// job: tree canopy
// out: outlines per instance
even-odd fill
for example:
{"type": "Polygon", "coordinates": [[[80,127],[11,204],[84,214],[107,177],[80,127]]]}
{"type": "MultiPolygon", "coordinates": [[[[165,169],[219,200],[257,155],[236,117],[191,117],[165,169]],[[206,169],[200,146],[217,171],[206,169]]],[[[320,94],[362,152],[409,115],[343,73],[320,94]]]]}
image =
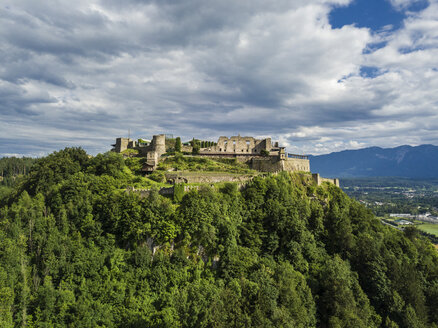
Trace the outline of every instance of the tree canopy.
{"type": "Polygon", "coordinates": [[[218,188],[204,186],[173,198],[162,197],[156,190],[143,199],[137,193],[128,193],[123,189],[135,179],[120,154],[108,153],[90,158],[81,148],[67,148],[36,161],[28,175],[6,194],[0,194],[0,326],[59,327],[399,327],[438,327],[438,254],[430,242],[413,230],[402,232],[382,224],[362,205],[346,196],[339,188],[328,184],[317,186],[305,175],[286,173],[254,178],[242,189],[230,183],[218,188]]]}

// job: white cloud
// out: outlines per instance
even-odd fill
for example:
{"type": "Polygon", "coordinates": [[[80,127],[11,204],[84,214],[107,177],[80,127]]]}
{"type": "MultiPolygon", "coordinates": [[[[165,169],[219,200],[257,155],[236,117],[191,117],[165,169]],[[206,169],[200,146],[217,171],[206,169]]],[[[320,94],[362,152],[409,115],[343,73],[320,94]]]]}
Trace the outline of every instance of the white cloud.
{"type": "Polygon", "coordinates": [[[398,10],[403,10],[410,7],[412,5],[418,3],[424,2],[424,0],[389,0],[392,5],[398,10]]]}
{"type": "MultiPolygon", "coordinates": [[[[404,143],[437,142],[431,131],[438,121],[437,100],[437,11],[436,2],[423,12],[410,15],[403,28],[395,32],[387,29],[373,35],[369,29],[347,26],[332,30],[327,17],[333,6],[348,5],[348,0],[207,1],[195,0],[181,2],[167,1],[58,1],[52,3],[18,0],[7,0],[0,11],[0,126],[2,131],[0,153],[16,153],[8,139],[20,143],[23,154],[81,143],[91,152],[107,150],[113,139],[131,129],[133,136],[150,136],[155,133],[169,132],[188,138],[194,136],[208,138],[239,133],[249,135],[270,135],[286,143],[296,152],[321,152],[376,144],[389,146],[404,143]],[[380,75],[374,78],[360,77],[360,66],[376,67],[380,75]],[[370,43],[385,41],[387,45],[373,52],[364,52],[370,43]],[[30,132],[33,136],[32,145],[26,144],[30,132]],[[403,138],[409,131],[416,137],[403,138]],[[421,120],[426,116],[429,127],[421,120]]],[[[394,5],[402,5],[402,1],[393,1],[394,5]]]]}

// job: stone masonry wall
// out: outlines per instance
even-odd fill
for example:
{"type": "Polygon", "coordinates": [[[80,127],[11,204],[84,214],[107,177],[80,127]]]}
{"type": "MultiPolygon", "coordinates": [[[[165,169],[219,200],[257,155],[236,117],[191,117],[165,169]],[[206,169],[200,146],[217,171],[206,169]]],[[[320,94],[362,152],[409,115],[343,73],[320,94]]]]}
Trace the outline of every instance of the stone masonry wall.
{"type": "Polygon", "coordinates": [[[168,173],[165,175],[167,181],[173,184],[178,183],[208,183],[231,182],[241,182],[248,181],[254,177],[251,175],[244,175],[226,174],[228,173],[209,175],[211,174],[196,174],[172,173],[168,173]]]}
{"type": "Polygon", "coordinates": [[[284,162],[284,170],[287,171],[299,171],[310,172],[310,162],[308,159],[288,158],[282,162],[284,162]]]}
{"type": "Polygon", "coordinates": [[[223,158],[236,159],[238,162],[243,163],[248,163],[254,158],[263,158],[262,156],[255,154],[254,155],[248,154],[237,154],[239,153],[233,154],[228,154],[222,153],[224,154],[216,153],[201,152],[195,156],[201,156],[206,157],[210,159],[225,159],[223,158]]]}
{"type": "Polygon", "coordinates": [[[295,171],[299,171],[310,172],[310,167],[309,160],[305,159],[292,158],[288,158],[284,160],[281,160],[276,157],[271,156],[267,158],[253,158],[251,162],[251,168],[259,171],[266,172],[271,172],[288,171],[292,172],[295,171]]]}
{"type": "Polygon", "coordinates": [[[340,187],[339,179],[334,179],[324,178],[319,175],[321,174],[316,173],[311,175],[313,176],[312,177],[315,182],[318,186],[325,182],[331,183],[337,186],[338,187],[340,187]]]}
{"type": "Polygon", "coordinates": [[[218,141],[217,145],[209,148],[208,152],[219,153],[254,154],[259,153],[263,149],[269,150],[272,148],[271,139],[269,138],[261,140],[256,139],[252,137],[244,136],[246,137],[235,136],[228,138],[224,136],[221,136],[218,141]]]}
{"type": "Polygon", "coordinates": [[[283,166],[280,160],[277,159],[277,157],[269,157],[265,158],[253,158],[251,162],[251,168],[258,171],[265,172],[276,172],[283,171],[283,166]]]}
{"type": "Polygon", "coordinates": [[[128,138],[117,138],[116,141],[115,148],[114,148],[116,152],[120,153],[128,149],[128,146],[131,141],[132,143],[132,140],[128,138]]]}

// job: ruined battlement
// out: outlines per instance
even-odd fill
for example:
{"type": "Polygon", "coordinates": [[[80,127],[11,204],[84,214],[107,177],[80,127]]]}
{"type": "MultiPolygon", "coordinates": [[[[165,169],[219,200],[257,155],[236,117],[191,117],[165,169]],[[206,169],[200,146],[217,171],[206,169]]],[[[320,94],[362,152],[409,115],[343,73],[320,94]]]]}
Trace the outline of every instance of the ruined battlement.
{"type": "MultiPolygon", "coordinates": [[[[246,163],[253,169],[262,172],[272,172],[274,173],[283,171],[296,172],[310,172],[310,162],[308,156],[296,154],[287,154],[285,147],[279,146],[279,142],[272,142],[271,138],[257,139],[250,136],[238,136],[229,137],[223,136],[219,137],[217,143],[212,143],[207,147],[201,148],[196,156],[215,158],[233,158],[240,162],[246,163]]],[[[142,169],[145,174],[153,172],[156,168],[162,155],[166,153],[166,135],[162,134],[158,135],[154,135],[151,141],[139,139],[139,142],[128,138],[117,138],[116,142],[113,146],[113,151],[121,153],[129,149],[134,149],[139,152],[137,156],[146,157],[146,161],[142,169]]],[[[318,185],[325,181],[339,185],[339,180],[322,178],[318,175],[314,175],[314,180],[318,185]]],[[[184,151],[192,150],[192,147],[186,145],[184,151]]]]}
{"type": "Polygon", "coordinates": [[[147,158],[146,162],[142,170],[147,173],[154,171],[159,162],[161,157],[166,151],[165,138],[166,140],[164,133],[159,135],[154,135],[152,141],[145,141],[141,142],[135,141],[129,138],[117,138],[112,150],[116,152],[121,153],[129,149],[138,150],[138,156],[145,157],[147,158]]]}
{"type": "Polygon", "coordinates": [[[331,183],[337,186],[338,187],[340,187],[340,184],[339,179],[334,179],[324,178],[319,175],[321,174],[315,173],[311,175],[313,176],[312,177],[315,182],[318,186],[325,182],[331,183]]]}
{"type": "MultiPolygon", "coordinates": [[[[238,136],[229,137],[223,136],[219,137],[217,143],[200,149],[198,156],[204,156],[212,158],[234,158],[240,162],[248,163],[252,169],[264,172],[295,171],[299,171],[310,172],[310,164],[307,156],[303,155],[290,155],[285,152],[285,147],[280,147],[278,142],[273,143],[271,138],[257,139],[250,136],[238,136]]],[[[166,136],[162,134],[160,135],[154,135],[152,141],[143,140],[135,141],[128,138],[117,138],[116,142],[113,146],[113,151],[121,153],[129,149],[134,149],[138,151],[138,156],[148,158],[142,170],[146,173],[152,172],[158,164],[161,156],[166,152],[166,136]]]]}
{"type": "Polygon", "coordinates": [[[260,154],[262,150],[272,151],[273,146],[271,142],[271,138],[261,139],[257,139],[247,136],[243,137],[239,136],[233,136],[229,138],[225,136],[221,136],[218,140],[217,145],[203,150],[202,149],[201,153],[240,154],[246,154],[255,155],[260,154]]]}

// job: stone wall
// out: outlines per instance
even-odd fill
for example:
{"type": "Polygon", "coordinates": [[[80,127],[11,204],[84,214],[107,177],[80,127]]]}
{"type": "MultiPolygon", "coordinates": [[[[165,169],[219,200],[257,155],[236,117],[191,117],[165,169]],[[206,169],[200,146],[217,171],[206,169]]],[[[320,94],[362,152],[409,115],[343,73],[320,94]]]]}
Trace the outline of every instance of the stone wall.
{"type": "Polygon", "coordinates": [[[159,157],[166,152],[165,139],[165,135],[164,134],[160,135],[157,135],[153,136],[153,138],[150,144],[146,146],[139,146],[135,147],[139,152],[140,156],[148,157],[146,156],[150,152],[155,152],[158,154],[158,158],[159,157]]]}
{"type": "Polygon", "coordinates": [[[290,158],[283,160],[280,159],[276,156],[270,156],[272,157],[260,158],[253,158],[251,162],[251,167],[252,169],[264,172],[268,172],[291,171],[289,172],[299,171],[310,172],[310,164],[308,159],[290,158]]]}
{"type": "Polygon", "coordinates": [[[146,157],[149,152],[156,152],[159,157],[166,152],[165,137],[164,133],[161,135],[155,135],[149,145],[138,145],[136,141],[128,138],[117,138],[116,143],[112,146],[114,146],[113,151],[120,153],[128,149],[135,149],[139,151],[139,155],[146,157]]]}
{"type": "MultiPolygon", "coordinates": [[[[152,190],[153,189],[136,189],[133,187],[128,187],[126,190],[127,193],[134,193],[138,194],[141,198],[144,198],[149,196],[152,190]]],[[[164,187],[158,190],[159,195],[173,195],[175,190],[174,186],[170,187],[164,187]]],[[[200,190],[202,186],[198,185],[184,185],[184,192],[188,192],[192,190],[200,190]]],[[[254,177],[249,177],[248,179],[244,180],[238,181],[237,186],[239,190],[240,190],[245,187],[249,180],[250,180],[254,177]]],[[[209,186],[214,187],[214,183],[209,186]]],[[[231,182],[236,182],[234,181],[228,181],[231,182]]]]}
{"type": "Polygon", "coordinates": [[[261,140],[246,136],[244,137],[239,136],[235,136],[228,138],[224,136],[221,136],[218,141],[216,146],[212,146],[204,150],[204,152],[221,153],[251,154],[259,154],[263,148],[264,150],[270,151],[272,147],[271,139],[269,138],[261,140]]]}
{"type": "Polygon", "coordinates": [[[142,170],[150,173],[155,169],[159,162],[161,156],[166,152],[165,139],[165,134],[159,135],[154,135],[152,140],[150,144],[146,146],[139,146],[135,147],[139,152],[139,156],[146,157],[147,170],[145,166],[142,170]]]}
{"type": "Polygon", "coordinates": [[[172,184],[181,183],[209,183],[232,182],[244,182],[249,180],[254,177],[251,175],[241,175],[222,173],[224,174],[210,174],[206,173],[194,174],[185,174],[182,172],[180,173],[167,173],[165,174],[167,182],[172,184]]]}
{"type": "Polygon", "coordinates": [[[283,171],[283,167],[281,161],[276,157],[262,157],[260,158],[253,158],[251,162],[251,168],[258,171],[265,172],[276,172],[283,171]]]}
{"type": "Polygon", "coordinates": [[[255,153],[260,154],[262,150],[266,150],[266,151],[270,152],[272,148],[272,145],[271,138],[267,138],[259,141],[254,148],[253,153],[255,153]]]}
{"type": "Polygon", "coordinates": [[[236,159],[238,162],[243,163],[250,163],[250,161],[254,158],[265,158],[261,156],[256,154],[250,154],[240,153],[242,154],[236,153],[213,153],[201,151],[197,156],[201,156],[206,157],[212,159],[225,159],[223,158],[236,159]]]}
{"type": "MultiPolygon", "coordinates": [[[[295,157],[286,157],[285,151],[284,147],[278,147],[278,142],[273,149],[271,138],[257,139],[250,137],[233,136],[229,138],[223,136],[219,138],[217,145],[202,149],[199,155],[211,158],[234,158],[238,161],[244,163],[250,163],[253,169],[264,172],[295,171],[299,171],[310,172],[310,165],[307,157],[299,155],[292,155],[295,157]],[[270,156],[266,157],[260,156],[263,150],[270,152],[270,156]]],[[[119,152],[129,148],[136,148],[139,152],[139,156],[146,157],[147,161],[143,171],[149,173],[153,171],[159,163],[161,155],[166,152],[166,144],[165,134],[153,136],[151,143],[146,146],[136,146],[133,140],[126,138],[118,138],[114,150],[119,152]]],[[[182,151],[192,151],[192,146],[182,146],[182,151]]],[[[199,182],[210,182],[211,177],[199,182]]],[[[225,181],[236,181],[234,180],[224,180],[219,178],[218,182],[225,181]]]]}
{"type": "Polygon", "coordinates": [[[163,134],[159,135],[154,135],[151,144],[152,150],[156,151],[159,157],[166,152],[165,135],[163,134]]]}
{"type": "MultiPolygon", "coordinates": [[[[165,176],[172,183],[204,183],[209,184],[214,187],[214,183],[225,182],[237,182],[239,190],[243,189],[254,176],[248,175],[234,175],[225,173],[222,175],[191,175],[182,173],[174,174],[169,173],[165,176]]],[[[318,186],[325,182],[327,182],[339,187],[339,179],[322,178],[317,172],[311,176],[318,186]]],[[[151,194],[151,189],[136,189],[132,187],[129,187],[125,190],[129,193],[132,192],[136,193],[141,197],[147,197],[151,194]]],[[[159,190],[159,194],[164,195],[174,195],[174,186],[170,187],[164,187],[159,190]]],[[[198,190],[202,187],[198,185],[184,185],[184,192],[188,192],[191,190],[198,190]]],[[[270,169],[273,167],[268,159],[264,161],[257,161],[258,165],[266,165],[266,169],[270,169]]],[[[280,171],[265,171],[268,172],[272,172],[276,173],[280,171]]]]}
{"type": "MultiPolygon", "coordinates": [[[[136,189],[133,187],[128,187],[126,190],[127,193],[131,193],[132,192],[138,194],[141,198],[147,197],[149,196],[152,190],[153,189],[136,189]]],[[[160,195],[173,195],[174,191],[174,187],[173,186],[171,187],[164,187],[160,189],[158,191],[160,195]]]]}
{"type": "Polygon", "coordinates": [[[339,179],[334,179],[324,178],[319,175],[321,174],[315,173],[311,175],[313,176],[312,177],[315,182],[318,186],[325,182],[331,183],[337,186],[338,187],[340,187],[339,179]]]}
{"type": "Polygon", "coordinates": [[[118,138],[116,139],[116,143],[114,146],[114,151],[120,153],[128,149],[130,144],[132,145],[133,144],[133,140],[128,138],[118,138]]]}
{"type": "Polygon", "coordinates": [[[299,171],[310,172],[310,161],[307,159],[291,158],[287,158],[287,159],[283,161],[284,169],[286,171],[299,171]]]}

